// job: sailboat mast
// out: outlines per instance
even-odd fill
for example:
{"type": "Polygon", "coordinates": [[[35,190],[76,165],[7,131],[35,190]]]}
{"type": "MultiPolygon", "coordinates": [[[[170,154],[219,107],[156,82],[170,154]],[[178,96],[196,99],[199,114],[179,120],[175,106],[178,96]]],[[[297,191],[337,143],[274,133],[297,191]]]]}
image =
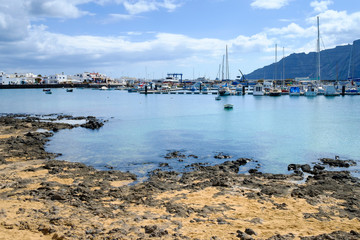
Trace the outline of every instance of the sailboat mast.
{"type": "Polygon", "coordinates": [[[224,61],[225,57],[223,54],[222,68],[222,82],[224,79],[224,63],[225,59],[224,61]]]}
{"type": "Polygon", "coordinates": [[[320,81],[321,81],[321,76],[320,59],[320,37],[319,20],[319,15],[317,18],[317,27],[318,31],[317,34],[318,32],[317,38],[318,36],[317,41],[317,80],[320,81]]]}
{"type": "Polygon", "coordinates": [[[274,79],[276,83],[277,75],[277,44],[275,44],[275,74],[274,79]]]}
{"type": "Polygon", "coordinates": [[[284,50],[284,46],[283,48],[283,56],[282,61],[283,59],[283,75],[282,73],[283,77],[282,75],[283,83],[283,87],[285,84],[285,63],[284,50]]]}
{"type": "Polygon", "coordinates": [[[354,44],[353,44],[350,51],[349,63],[348,70],[348,74],[347,78],[350,79],[351,78],[352,80],[353,76],[350,77],[350,73],[352,60],[352,56],[353,48],[354,44]]]}
{"type": "Polygon", "coordinates": [[[226,44],[226,80],[229,80],[229,70],[228,55],[228,47],[226,44]]]}

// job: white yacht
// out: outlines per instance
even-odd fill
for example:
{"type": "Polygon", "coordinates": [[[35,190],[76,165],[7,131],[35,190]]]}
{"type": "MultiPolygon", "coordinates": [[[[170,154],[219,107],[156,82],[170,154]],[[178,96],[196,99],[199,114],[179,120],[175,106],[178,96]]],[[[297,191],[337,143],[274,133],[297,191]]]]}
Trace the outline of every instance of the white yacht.
{"type": "Polygon", "coordinates": [[[338,96],[340,95],[336,90],[334,85],[332,84],[328,84],[330,85],[324,85],[325,92],[324,95],[327,96],[338,96]]]}
{"type": "Polygon", "coordinates": [[[255,85],[254,88],[253,92],[253,96],[263,96],[265,92],[264,89],[263,85],[259,83],[255,85]]]}
{"type": "Polygon", "coordinates": [[[304,94],[305,96],[312,97],[317,95],[317,91],[315,87],[311,85],[308,85],[308,86],[304,94]]]}

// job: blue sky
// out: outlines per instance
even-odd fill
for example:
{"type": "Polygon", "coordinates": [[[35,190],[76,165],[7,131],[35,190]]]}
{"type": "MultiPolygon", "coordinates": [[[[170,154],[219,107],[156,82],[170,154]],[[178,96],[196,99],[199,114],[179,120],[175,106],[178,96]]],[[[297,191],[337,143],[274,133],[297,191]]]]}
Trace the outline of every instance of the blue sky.
{"type": "Polygon", "coordinates": [[[161,78],[172,72],[183,73],[185,78],[209,77],[215,79],[227,44],[229,49],[230,78],[235,78],[240,68],[245,74],[274,62],[274,45],[278,44],[278,61],[283,55],[283,48],[286,56],[293,53],[315,51],[316,47],[316,17],[320,16],[320,28],[322,40],[322,49],[351,43],[360,37],[360,5],[357,0],[180,0],[0,0],[0,71],[10,72],[29,72],[46,75],[57,73],[73,74],[88,71],[101,72],[113,77],[130,76],[142,78],[161,78]]]}

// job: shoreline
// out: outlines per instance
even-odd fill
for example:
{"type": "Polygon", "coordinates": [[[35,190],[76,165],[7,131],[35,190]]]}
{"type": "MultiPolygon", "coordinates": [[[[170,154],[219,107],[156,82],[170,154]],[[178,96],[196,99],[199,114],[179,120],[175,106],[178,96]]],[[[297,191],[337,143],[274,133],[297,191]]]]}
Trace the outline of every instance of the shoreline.
{"type": "MultiPolygon", "coordinates": [[[[100,171],[80,163],[55,160],[56,154],[46,152],[44,147],[49,138],[58,131],[77,127],[99,128],[104,124],[93,117],[85,117],[75,118],[86,120],[86,125],[73,125],[51,121],[41,122],[39,118],[28,115],[9,115],[0,116],[0,235],[0,239],[146,239],[306,239],[325,239],[330,236],[336,239],[360,239],[360,179],[351,176],[348,171],[326,171],[321,167],[324,162],[311,166],[293,164],[288,168],[294,172],[290,174],[278,174],[262,173],[254,170],[249,174],[238,174],[239,168],[252,160],[241,158],[213,166],[194,165],[192,171],[182,173],[158,169],[152,172],[146,181],[134,184],[129,184],[137,180],[135,175],[114,170],[100,171]],[[305,183],[299,184],[292,182],[302,178],[304,172],[310,174],[305,183]],[[49,131],[37,131],[42,128],[49,131]]],[[[188,157],[172,151],[164,160],[169,162],[188,157]]],[[[325,160],[325,164],[336,164],[330,160],[325,160]]],[[[67,120],[72,116],[59,116],[67,120]]]]}

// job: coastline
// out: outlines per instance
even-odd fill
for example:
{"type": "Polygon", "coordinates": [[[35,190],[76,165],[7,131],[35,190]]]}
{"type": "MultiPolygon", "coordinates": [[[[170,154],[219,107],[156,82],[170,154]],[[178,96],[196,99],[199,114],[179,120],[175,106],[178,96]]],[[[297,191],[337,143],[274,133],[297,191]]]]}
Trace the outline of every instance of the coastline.
{"type": "MultiPolygon", "coordinates": [[[[324,239],[328,236],[338,239],[360,239],[360,180],[351,176],[347,171],[326,171],[321,168],[321,163],[309,168],[295,164],[288,168],[295,171],[291,174],[263,174],[254,170],[249,174],[237,174],[239,167],[248,163],[250,159],[240,159],[213,166],[194,165],[192,171],[186,173],[158,170],[153,171],[146,182],[131,184],[137,177],[133,174],[113,170],[107,171],[99,171],[83,164],[54,160],[56,154],[46,152],[44,146],[50,137],[59,130],[80,127],[99,128],[102,124],[93,117],[80,117],[88,122],[82,126],[50,121],[44,122],[35,117],[24,115],[4,115],[0,119],[0,239],[146,239],[150,238],[173,239],[324,239]],[[294,182],[303,178],[303,172],[311,173],[306,182],[302,184],[294,182]]],[[[165,158],[170,162],[189,157],[174,151],[165,158]]]]}

